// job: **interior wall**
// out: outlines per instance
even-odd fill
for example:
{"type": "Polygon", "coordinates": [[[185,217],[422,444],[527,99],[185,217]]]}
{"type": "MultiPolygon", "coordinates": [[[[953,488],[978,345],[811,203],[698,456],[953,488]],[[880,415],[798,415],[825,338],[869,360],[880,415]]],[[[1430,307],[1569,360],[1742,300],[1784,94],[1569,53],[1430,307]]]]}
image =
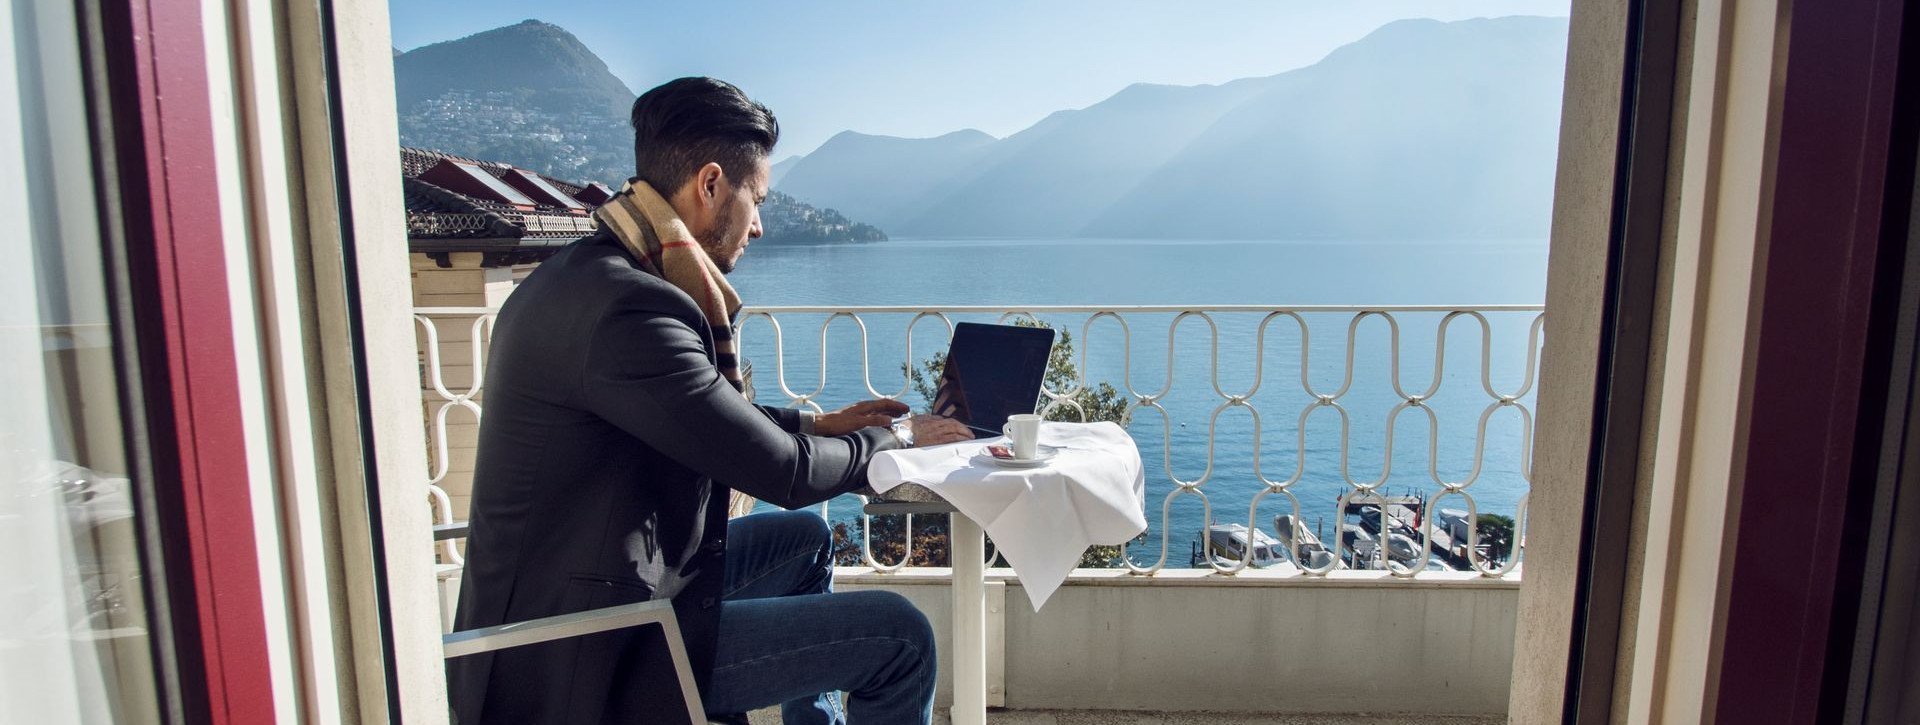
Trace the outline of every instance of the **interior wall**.
{"type": "Polygon", "coordinates": [[[1572,3],[1547,284],[1547,318],[1535,439],[1533,487],[1528,507],[1526,572],[1518,609],[1509,717],[1513,723],[1560,722],[1568,665],[1575,587],[1593,417],[1601,319],[1617,145],[1626,18],[1625,3],[1579,0],[1572,3]]]}

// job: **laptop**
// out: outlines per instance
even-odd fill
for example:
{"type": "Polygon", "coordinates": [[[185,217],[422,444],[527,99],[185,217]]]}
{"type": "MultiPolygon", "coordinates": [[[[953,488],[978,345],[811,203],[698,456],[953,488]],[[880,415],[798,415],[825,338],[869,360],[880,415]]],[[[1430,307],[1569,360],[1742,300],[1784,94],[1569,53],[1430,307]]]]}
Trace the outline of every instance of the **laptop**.
{"type": "Polygon", "coordinates": [[[932,413],[953,418],[967,425],[977,438],[999,437],[1009,416],[1035,412],[1055,334],[1053,329],[963,322],[955,325],[945,365],[931,409],[932,413]]]}

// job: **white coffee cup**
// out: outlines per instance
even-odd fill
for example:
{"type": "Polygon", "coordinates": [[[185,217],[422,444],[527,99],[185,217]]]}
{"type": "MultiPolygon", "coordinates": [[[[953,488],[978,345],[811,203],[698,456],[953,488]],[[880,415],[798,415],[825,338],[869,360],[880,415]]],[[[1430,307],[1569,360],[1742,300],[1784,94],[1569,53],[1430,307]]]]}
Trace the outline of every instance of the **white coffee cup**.
{"type": "Polygon", "coordinates": [[[1037,439],[1042,416],[1035,414],[1016,414],[1010,416],[1003,428],[1003,432],[1009,440],[1013,454],[1016,459],[1033,459],[1037,454],[1037,439]]]}

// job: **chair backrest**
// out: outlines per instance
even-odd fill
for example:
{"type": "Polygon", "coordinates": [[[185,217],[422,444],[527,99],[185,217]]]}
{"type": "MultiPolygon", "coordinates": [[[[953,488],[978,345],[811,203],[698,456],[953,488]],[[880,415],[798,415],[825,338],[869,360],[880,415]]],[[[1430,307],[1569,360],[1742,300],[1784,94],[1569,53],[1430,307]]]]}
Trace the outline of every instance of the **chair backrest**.
{"type": "MultiPolygon", "coordinates": [[[[632,627],[659,625],[678,679],[689,723],[706,723],[704,710],[672,605],[671,600],[656,600],[615,606],[455,632],[443,636],[443,657],[449,659],[632,627]]],[[[435,540],[465,538],[468,524],[460,522],[435,527],[435,540]]]]}

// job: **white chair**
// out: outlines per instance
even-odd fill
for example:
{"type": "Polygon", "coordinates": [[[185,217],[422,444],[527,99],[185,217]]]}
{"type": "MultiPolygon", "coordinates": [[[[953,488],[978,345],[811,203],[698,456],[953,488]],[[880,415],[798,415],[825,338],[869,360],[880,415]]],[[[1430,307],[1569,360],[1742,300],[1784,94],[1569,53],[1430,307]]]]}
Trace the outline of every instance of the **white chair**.
{"type": "MultiPolygon", "coordinates": [[[[632,627],[660,625],[679,683],[689,723],[707,723],[671,600],[658,600],[634,603],[450,633],[443,636],[443,657],[448,659],[632,627]]],[[[435,541],[466,537],[467,523],[462,522],[434,527],[435,541]]]]}

